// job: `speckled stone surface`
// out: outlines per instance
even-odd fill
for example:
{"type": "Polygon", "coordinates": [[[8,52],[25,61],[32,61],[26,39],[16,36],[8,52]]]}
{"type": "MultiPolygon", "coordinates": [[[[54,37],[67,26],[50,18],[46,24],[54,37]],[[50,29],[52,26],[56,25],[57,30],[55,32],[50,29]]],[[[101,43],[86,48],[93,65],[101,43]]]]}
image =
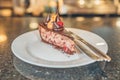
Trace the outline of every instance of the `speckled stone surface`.
{"type": "Polygon", "coordinates": [[[31,22],[38,22],[42,21],[42,18],[34,18],[30,17],[22,18],[23,17],[19,18],[15,17],[17,18],[0,18],[0,37],[1,35],[6,37],[5,40],[2,41],[1,39],[0,44],[0,80],[120,80],[120,38],[119,33],[120,35],[120,28],[116,26],[116,21],[117,23],[118,18],[97,18],[99,19],[91,18],[85,18],[84,21],[79,20],[75,18],[65,18],[63,19],[65,24],[70,27],[87,30],[97,34],[103,38],[108,44],[109,50],[108,49],[108,54],[112,59],[112,61],[110,62],[97,62],[84,66],[71,68],[61,69],[48,68],[35,66],[24,62],[20,60],[16,57],[13,54],[11,50],[11,44],[14,39],[18,36],[26,32],[34,30],[29,27],[31,22]]]}

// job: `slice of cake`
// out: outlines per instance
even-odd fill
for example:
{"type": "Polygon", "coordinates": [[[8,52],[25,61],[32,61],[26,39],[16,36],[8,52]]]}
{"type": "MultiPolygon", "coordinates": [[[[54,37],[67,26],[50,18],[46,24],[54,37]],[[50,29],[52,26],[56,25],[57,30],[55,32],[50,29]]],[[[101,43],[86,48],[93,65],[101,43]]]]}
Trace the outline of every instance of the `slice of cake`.
{"type": "Polygon", "coordinates": [[[75,44],[71,37],[68,37],[70,36],[66,33],[65,32],[64,26],[63,23],[60,18],[58,14],[57,13],[55,14],[48,15],[45,21],[45,22],[39,24],[39,28],[40,36],[43,42],[50,44],[56,47],[56,48],[61,50],[68,54],[74,54],[76,51],[75,44]]]}

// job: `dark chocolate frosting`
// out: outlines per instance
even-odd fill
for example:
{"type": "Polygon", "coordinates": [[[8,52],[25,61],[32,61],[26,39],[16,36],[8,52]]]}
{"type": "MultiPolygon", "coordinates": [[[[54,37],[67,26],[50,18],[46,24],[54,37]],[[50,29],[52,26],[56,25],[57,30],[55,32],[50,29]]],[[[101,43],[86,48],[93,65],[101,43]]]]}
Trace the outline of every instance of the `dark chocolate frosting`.
{"type": "MultiPolygon", "coordinates": [[[[52,30],[57,32],[65,30],[64,29],[63,25],[61,25],[60,24],[61,22],[63,24],[63,22],[62,22],[58,13],[56,13],[56,15],[55,20],[50,23],[51,24],[53,24],[52,30]]],[[[51,20],[52,15],[48,14],[47,18],[46,18],[44,23],[46,26],[50,26],[48,24],[51,20]]]]}

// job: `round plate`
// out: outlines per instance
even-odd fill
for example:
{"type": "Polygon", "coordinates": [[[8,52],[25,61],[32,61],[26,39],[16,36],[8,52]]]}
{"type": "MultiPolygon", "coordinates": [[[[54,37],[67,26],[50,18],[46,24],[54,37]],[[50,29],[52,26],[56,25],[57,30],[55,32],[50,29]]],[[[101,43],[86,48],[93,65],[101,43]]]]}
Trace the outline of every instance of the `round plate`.
{"type": "MultiPolygon", "coordinates": [[[[76,53],[73,55],[68,55],[61,51],[56,49],[52,46],[41,41],[40,34],[39,36],[39,31],[37,30],[33,31],[31,31],[23,34],[17,37],[12,43],[11,48],[13,52],[14,55],[23,61],[31,64],[44,67],[59,68],[67,68],[81,66],[89,64],[94,62],[96,61],[88,57],[85,53],[81,52],[82,53],[76,53]]],[[[108,48],[107,44],[104,39],[103,39],[97,35],[88,31],[83,30],[79,29],[70,28],[66,28],[66,29],[71,31],[75,33],[79,36],[81,37],[94,46],[102,51],[102,52],[107,53],[108,48]]]]}

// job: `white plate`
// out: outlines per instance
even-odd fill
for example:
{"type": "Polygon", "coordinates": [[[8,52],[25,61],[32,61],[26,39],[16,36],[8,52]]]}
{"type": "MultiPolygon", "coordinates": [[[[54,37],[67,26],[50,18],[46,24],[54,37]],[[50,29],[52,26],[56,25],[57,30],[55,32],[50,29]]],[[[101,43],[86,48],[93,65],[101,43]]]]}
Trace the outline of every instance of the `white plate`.
{"type": "MultiPolygon", "coordinates": [[[[22,60],[22,61],[35,65],[44,67],[59,68],[67,68],[81,66],[89,64],[95,62],[95,61],[90,58],[85,54],[84,53],[72,55],[67,55],[61,51],[58,50],[53,47],[52,46],[45,43],[41,41],[41,38],[40,38],[38,30],[34,30],[36,31],[31,31],[23,34],[17,37],[13,42],[11,48],[15,56],[22,60]]],[[[78,29],[70,28],[66,28],[69,30],[75,33],[83,38],[91,44],[105,53],[107,53],[108,48],[107,43],[103,40],[105,39],[103,39],[97,35],[88,31],[78,29]]]]}

